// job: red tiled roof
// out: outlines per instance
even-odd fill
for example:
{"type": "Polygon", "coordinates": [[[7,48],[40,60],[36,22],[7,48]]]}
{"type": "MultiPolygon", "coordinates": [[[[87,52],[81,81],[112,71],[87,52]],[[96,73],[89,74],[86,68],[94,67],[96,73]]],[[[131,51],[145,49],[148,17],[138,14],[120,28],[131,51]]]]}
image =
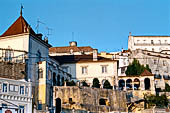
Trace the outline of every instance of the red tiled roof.
{"type": "Polygon", "coordinates": [[[141,76],[153,76],[153,74],[149,72],[149,71],[145,69],[143,73],[141,73],[141,76]]]}
{"type": "Polygon", "coordinates": [[[84,52],[92,52],[93,50],[94,49],[89,46],[80,47],[74,46],[67,46],[65,47],[53,47],[49,48],[49,52],[52,53],[67,53],[71,51],[69,50],[73,50],[73,52],[79,52],[83,51],[84,52]]]}
{"type": "Polygon", "coordinates": [[[35,36],[36,36],[35,32],[33,30],[22,16],[21,16],[6,30],[0,37],[2,37],[7,36],[20,34],[25,33],[29,33],[35,36]]]}

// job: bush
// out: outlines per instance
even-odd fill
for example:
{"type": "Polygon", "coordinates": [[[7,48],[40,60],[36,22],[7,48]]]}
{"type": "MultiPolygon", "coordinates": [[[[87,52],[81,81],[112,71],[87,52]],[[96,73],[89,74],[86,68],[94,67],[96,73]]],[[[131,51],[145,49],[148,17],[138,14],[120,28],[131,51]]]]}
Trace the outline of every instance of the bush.
{"type": "Polygon", "coordinates": [[[73,80],[71,81],[66,81],[66,85],[69,86],[76,86],[76,84],[73,80]]]}
{"type": "Polygon", "coordinates": [[[85,82],[87,81],[82,81],[81,84],[82,82],[82,86],[89,87],[89,85],[85,82]]]}
{"type": "Polygon", "coordinates": [[[108,89],[112,89],[112,87],[109,81],[107,79],[104,83],[103,88],[108,89]]]}
{"type": "Polygon", "coordinates": [[[145,104],[148,106],[149,109],[151,106],[161,107],[159,108],[167,107],[168,103],[169,103],[167,98],[166,95],[157,96],[153,95],[144,95],[145,104]]]}
{"type": "Polygon", "coordinates": [[[94,78],[93,80],[93,84],[92,87],[99,88],[100,88],[100,84],[98,78],[94,78]]]}

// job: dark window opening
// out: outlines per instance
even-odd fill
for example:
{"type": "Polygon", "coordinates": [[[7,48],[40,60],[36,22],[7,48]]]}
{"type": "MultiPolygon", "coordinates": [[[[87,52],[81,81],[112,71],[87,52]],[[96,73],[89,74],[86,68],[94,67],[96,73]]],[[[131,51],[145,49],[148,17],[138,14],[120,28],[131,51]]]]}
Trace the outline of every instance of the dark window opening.
{"type": "Polygon", "coordinates": [[[101,98],[99,101],[99,105],[106,105],[106,103],[107,99],[105,99],[101,98]]]}
{"type": "Polygon", "coordinates": [[[144,82],[145,84],[145,90],[150,90],[150,79],[149,78],[145,78],[144,82]]]}
{"type": "Polygon", "coordinates": [[[60,113],[61,111],[61,100],[62,99],[58,98],[56,100],[56,113],[60,113]]]}

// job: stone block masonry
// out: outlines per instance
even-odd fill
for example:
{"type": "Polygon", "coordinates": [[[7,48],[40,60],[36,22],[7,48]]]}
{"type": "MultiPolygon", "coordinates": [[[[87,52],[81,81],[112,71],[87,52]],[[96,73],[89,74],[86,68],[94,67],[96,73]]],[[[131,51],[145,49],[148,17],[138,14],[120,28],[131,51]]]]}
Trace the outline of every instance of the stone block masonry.
{"type": "Polygon", "coordinates": [[[89,111],[94,112],[100,112],[119,111],[126,111],[126,93],[122,91],[117,91],[108,89],[104,89],[87,87],[68,86],[55,86],[53,90],[54,90],[54,92],[53,97],[54,95],[53,101],[53,105],[56,110],[59,106],[55,106],[58,105],[59,105],[56,100],[61,99],[61,104],[62,108],[67,109],[72,109],[89,111]]]}

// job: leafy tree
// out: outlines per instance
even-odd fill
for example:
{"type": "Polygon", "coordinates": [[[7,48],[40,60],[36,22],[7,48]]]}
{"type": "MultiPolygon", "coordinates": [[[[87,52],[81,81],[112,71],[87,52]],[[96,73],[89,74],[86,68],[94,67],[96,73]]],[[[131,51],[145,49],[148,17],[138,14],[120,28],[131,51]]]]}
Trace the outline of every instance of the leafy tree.
{"type": "Polygon", "coordinates": [[[76,86],[76,84],[73,80],[71,81],[66,81],[66,85],[69,86],[76,86]]]}
{"type": "Polygon", "coordinates": [[[147,106],[147,108],[150,108],[152,106],[161,107],[161,108],[163,107],[167,107],[168,103],[169,103],[167,98],[166,95],[157,96],[159,95],[155,96],[156,95],[145,95],[144,97],[145,103],[147,106]]]}
{"type": "Polygon", "coordinates": [[[150,70],[149,65],[146,65],[146,68],[143,64],[142,66],[137,59],[134,59],[132,63],[131,62],[127,68],[126,73],[125,71],[126,75],[139,75],[143,72],[144,72],[145,69],[149,71],[150,72],[151,72],[151,68],[150,70]]]}
{"type": "Polygon", "coordinates": [[[112,87],[109,81],[107,79],[104,83],[103,88],[108,89],[112,89],[112,87]]]}
{"type": "Polygon", "coordinates": [[[93,80],[93,84],[92,87],[100,88],[100,84],[98,78],[94,78],[93,80]]]}
{"type": "Polygon", "coordinates": [[[170,92],[170,88],[169,84],[165,83],[165,89],[162,91],[166,92],[170,92]]]}
{"type": "Polygon", "coordinates": [[[85,82],[87,81],[82,81],[82,86],[89,87],[89,85],[85,82]]]}

